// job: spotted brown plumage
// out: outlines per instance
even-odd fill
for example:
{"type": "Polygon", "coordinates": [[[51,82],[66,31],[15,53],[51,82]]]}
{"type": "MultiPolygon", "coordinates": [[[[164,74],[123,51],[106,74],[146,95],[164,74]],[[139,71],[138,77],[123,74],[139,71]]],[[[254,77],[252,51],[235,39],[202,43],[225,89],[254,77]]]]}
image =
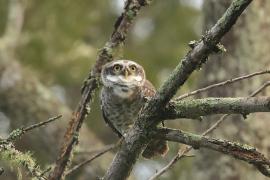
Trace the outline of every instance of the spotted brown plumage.
{"type": "MultiPolygon", "coordinates": [[[[118,60],[106,64],[103,68],[101,74],[101,78],[103,86],[101,93],[101,106],[103,114],[104,119],[107,123],[119,137],[124,136],[127,132],[132,126],[145,102],[145,98],[151,97],[155,95],[155,89],[153,85],[146,79],[144,70],[142,66],[133,61],[125,60],[118,60]]],[[[158,154],[163,155],[168,151],[168,146],[166,141],[156,140],[151,140],[144,151],[142,155],[146,158],[150,158],[158,154]]]]}

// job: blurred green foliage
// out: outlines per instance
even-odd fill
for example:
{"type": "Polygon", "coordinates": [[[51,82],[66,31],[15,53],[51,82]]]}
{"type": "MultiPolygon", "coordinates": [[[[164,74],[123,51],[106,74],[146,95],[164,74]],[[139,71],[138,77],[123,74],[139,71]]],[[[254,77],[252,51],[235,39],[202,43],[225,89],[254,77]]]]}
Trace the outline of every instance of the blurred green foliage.
{"type": "MultiPolygon", "coordinates": [[[[90,68],[95,62],[98,49],[102,47],[108,39],[113,29],[114,22],[120,13],[117,2],[123,2],[119,0],[32,0],[24,0],[26,9],[23,29],[21,38],[17,50],[17,56],[19,61],[26,67],[32,70],[46,86],[60,85],[66,92],[67,101],[71,107],[74,107],[80,97],[79,91],[80,87],[90,68]]],[[[178,0],[172,0],[168,1],[153,1],[150,7],[143,8],[129,35],[123,51],[123,58],[135,60],[144,66],[149,80],[158,87],[164,79],[165,79],[188,50],[188,42],[198,38],[196,33],[200,32],[200,10],[193,7],[189,6],[178,0]]],[[[113,139],[112,132],[105,124],[101,116],[99,108],[99,101],[97,97],[87,122],[88,126],[106,143],[110,143],[113,139]]],[[[3,33],[7,15],[8,0],[0,0],[0,34],[3,33]]],[[[196,81],[192,79],[185,88],[184,91],[191,87],[196,81]]],[[[178,145],[170,149],[177,150],[178,145]]],[[[172,172],[171,177],[176,178],[172,172]]],[[[178,126],[183,124],[178,122],[178,126]]],[[[179,174],[178,169],[176,173],[179,174]]]]}

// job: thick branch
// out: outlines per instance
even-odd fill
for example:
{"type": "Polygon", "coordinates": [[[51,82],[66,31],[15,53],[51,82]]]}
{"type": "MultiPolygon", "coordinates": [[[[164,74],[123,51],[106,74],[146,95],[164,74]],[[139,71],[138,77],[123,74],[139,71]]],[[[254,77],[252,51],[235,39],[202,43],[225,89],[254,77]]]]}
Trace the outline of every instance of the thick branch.
{"type": "Polygon", "coordinates": [[[72,117],[68,128],[65,134],[65,139],[63,144],[58,158],[56,162],[56,165],[49,178],[51,180],[58,180],[64,178],[64,172],[71,157],[73,148],[77,144],[78,140],[78,135],[83,122],[90,110],[89,103],[92,103],[93,95],[98,86],[98,79],[102,66],[113,58],[113,51],[121,45],[125,40],[129,29],[134,19],[137,15],[142,6],[148,5],[148,0],[127,0],[124,11],[120,17],[116,20],[114,32],[112,34],[110,39],[102,49],[98,55],[96,63],[94,67],[91,71],[89,76],[82,88],[82,96],[72,117]]]}
{"type": "MultiPolygon", "coordinates": [[[[157,131],[155,135],[156,138],[161,138],[167,140],[181,143],[186,144],[191,146],[195,149],[204,148],[210,149],[216,151],[232,156],[237,159],[242,160],[254,165],[256,167],[262,172],[262,168],[268,168],[269,170],[270,162],[268,159],[264,157],[264,155],[259,152],[253,147],[246,145],[238,143],[226,141],[226,140],[215,139],[182,131],[178,130],[163,128],[157,131]]],[[[264,169],[265,172],[268,169],[264,169]]],[[[266,175],[266,172],[262,174],[266,175]]]]}
{"type": "Polygon", "coordinates": [[[158,122],[151,118],[156,115],[167,104],[176,92],[185,82],[194,70],[199,68],[207,59],[208,55],[213,52],[217,49],[216,45],[220,40],[230,29],[235,23],[237,19],[252,0],[234,0],[223,16],[221,18],[214,27],[209,30],[202,40],[196,43],[194,47],[184,58],[178,66],[174,70],[171,75],[154,97],[148,102],[139,115],[138,119],[135,123],[133,128],[128,132],[122,145],[120,149],[116,155],[113,161],[104,178],[105,179],[125,179],[128,177],[131,170],[142,150],[145,146],[149,140],[147,133],[158,122]]]}
{"type": "Polygon", "coordinates": [[[210,115],[215,114],[241,114],[246,115],[251,113],[260,112],[270,112],[270,97],[246,97],[242,98],[207,98],[203,99],[185,100],[175,102],[171,102],[167,109],[166,107],[165,112],[160,113],[159,119],[162,120],[168,119],[185,118],[196,118],[202,116],[210,115]]]}

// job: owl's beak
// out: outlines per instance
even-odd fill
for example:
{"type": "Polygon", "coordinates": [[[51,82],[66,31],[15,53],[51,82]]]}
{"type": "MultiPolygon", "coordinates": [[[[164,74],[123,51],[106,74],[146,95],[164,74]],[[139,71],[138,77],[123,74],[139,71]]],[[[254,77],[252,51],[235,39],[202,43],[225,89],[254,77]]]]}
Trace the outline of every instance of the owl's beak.
{"type": "Polygon", "coordinates": [[[127,69],[125,69],[125,79],[127,79],[129,74],[127,69]]]}

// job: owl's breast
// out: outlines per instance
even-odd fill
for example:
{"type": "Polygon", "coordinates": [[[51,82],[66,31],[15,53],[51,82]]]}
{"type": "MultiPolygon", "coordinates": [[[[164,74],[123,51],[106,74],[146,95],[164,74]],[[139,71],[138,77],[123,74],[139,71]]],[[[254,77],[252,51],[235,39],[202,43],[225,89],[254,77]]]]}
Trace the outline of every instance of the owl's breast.
{"type": "Polygon", "coordinates": [[[143,103],[140,94],[136,97],[130,98],[124,98],[119,97],[115,94],[115,90],[109,91],[103,89],[101,97],[102,109],[105,117],[114,127],[118,131],[123,135],[133,124],[136,119],[138,114],[140,110],[143,105],[143,103]]]}
{"type": "Polygon", "coordinates": [[[113,92],[111,93],[113,93],[120,98],[131,98],[129,97],[133,96],[134,93],[136,93],[135,90],[125,86],[121,87],[122,86],[118,86],[113,88],[113,92]]]}

